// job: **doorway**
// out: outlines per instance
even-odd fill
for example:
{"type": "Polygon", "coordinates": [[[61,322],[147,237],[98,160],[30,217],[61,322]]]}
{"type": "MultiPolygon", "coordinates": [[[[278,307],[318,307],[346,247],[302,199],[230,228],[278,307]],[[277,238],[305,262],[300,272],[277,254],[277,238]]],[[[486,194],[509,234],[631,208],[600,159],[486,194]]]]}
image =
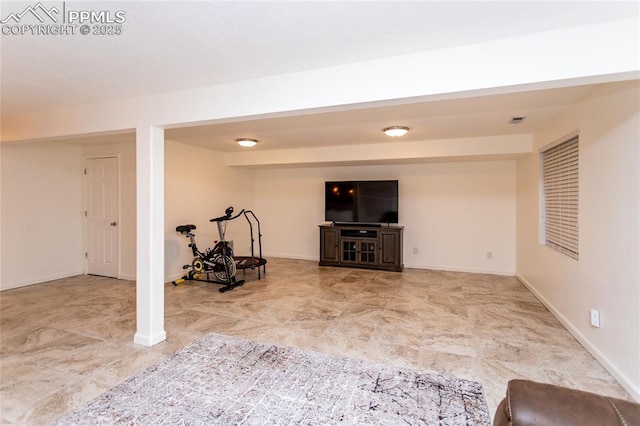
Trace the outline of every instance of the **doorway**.
{"type": "Polygon", "coordinates": [[[88,274],[118,278],[120,262],[120,200],[119,159],[116,155],[112,157],[87,158],[85,162],[85,171],[86,188],[85,201],[86,269],[88,274]]]}

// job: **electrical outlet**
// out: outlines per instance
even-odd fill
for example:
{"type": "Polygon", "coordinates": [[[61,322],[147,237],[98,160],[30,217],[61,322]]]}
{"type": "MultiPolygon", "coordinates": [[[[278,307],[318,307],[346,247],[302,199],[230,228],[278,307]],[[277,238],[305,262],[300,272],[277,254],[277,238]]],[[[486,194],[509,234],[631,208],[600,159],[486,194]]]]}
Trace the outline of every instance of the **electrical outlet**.
{"type": "Polygon", "coordinates": [[[494,254],[490,251],[488,251],[486,255],[487,257],[487,259],[492,259],[493,255],[494,254]]]}
{"type": "Polygon", "coordinates": [[[598,310],[596,309],[592,309],[589,311],[590,315],[590,324],[594,327],[600,328],[600,314],[598,310]]]}
{"type": "Polygon", "coordinates": [[[414,247],[413,249],[413,253],[414,255],[418,255],[419,254],[419,250],[418,247],[414,247]]]}

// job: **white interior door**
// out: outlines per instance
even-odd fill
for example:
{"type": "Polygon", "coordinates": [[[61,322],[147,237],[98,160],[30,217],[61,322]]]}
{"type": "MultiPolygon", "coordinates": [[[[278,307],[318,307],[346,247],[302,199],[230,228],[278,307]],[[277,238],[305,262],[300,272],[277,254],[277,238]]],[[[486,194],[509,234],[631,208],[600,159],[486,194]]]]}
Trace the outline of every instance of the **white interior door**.
{"type": "Polygon", "coordinates": [[[86,229],[87,241],[87,273],[97,275],[112,277],[118,277],[119,271],[119,203],[120,199],[119,188],[119,158],[96,158],[94,159],[87,159],[85,172],[87,181],[86,229]]]}

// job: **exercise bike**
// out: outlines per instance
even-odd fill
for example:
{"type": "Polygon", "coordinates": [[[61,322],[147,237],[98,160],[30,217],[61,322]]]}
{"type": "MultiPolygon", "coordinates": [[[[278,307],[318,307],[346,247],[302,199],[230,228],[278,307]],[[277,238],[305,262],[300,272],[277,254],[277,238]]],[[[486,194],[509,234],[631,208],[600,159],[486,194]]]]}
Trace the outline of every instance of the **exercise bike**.
{"type": "Polygon", "coordinates": [[[196,229],[195,225],[190,224],[177,226],[175,230],[190,239],[190,243],[188,246],[192,251],[194,257],[191,264],[184,265],[182,269],[190,269],[187,275],[173,282],[175,286],[187,280],[193,280],[225,285],[218,291],[225,292],[244,284],[245,280],[236,280],[236,263],[233,255],[233,251],[228,241],[225,240],[226,222],[237,218],[244,213],[244,208],[238,215],[233,216],[234,207],[230,207],[225,210],[225,215],[209,220],[212,222],[216,222],[220,239],[216,242],[214,246],[202,251],[199,250],[195,241],[195,236],[192,231],[196,229]],[[211,279],[210,274],[214,274],[215,280],[211,279]],[[200,278],[205,275],[207,278],[200,278]]]}

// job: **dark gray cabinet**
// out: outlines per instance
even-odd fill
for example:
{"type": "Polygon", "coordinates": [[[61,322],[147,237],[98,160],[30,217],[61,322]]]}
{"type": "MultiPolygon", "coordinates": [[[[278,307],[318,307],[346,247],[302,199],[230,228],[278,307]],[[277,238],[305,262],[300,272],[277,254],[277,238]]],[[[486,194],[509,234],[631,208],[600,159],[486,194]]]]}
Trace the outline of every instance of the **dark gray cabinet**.
{"type": "Polygon", "coordinates": [[[339,260],[338,252],[339,246],[339,233],[337,229],[326,229],[321,232],[320,251],[320,257],[321,261],[330,262],[338,262],[339,260]]]}
{"type": "Polygon", "coordinates": [[[383,226],[379,227],[334,225],[320,225],[320,266],[342,266],[381,269],[401,272],[403,268],[402,251],[402,226],[383,226]]]}

